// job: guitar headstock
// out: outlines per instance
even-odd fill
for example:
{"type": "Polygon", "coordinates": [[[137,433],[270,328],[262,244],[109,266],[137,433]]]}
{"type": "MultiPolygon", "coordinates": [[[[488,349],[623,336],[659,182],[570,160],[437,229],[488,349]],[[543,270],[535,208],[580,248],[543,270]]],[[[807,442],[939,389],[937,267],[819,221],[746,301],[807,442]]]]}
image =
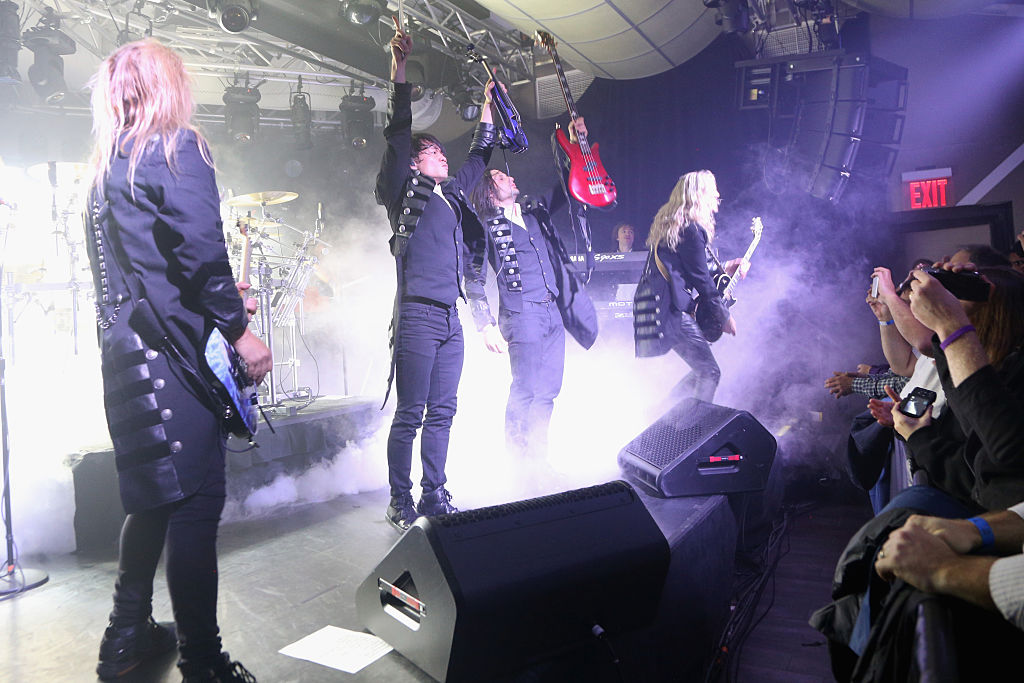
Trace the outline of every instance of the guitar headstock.
{"type": "Polygon", "coordinates": [[[466,55],[469,60],[476,62],[482,63],[486,63],[486,59],[480,52],[476,50],[474,43],[468,43],[466,49],[466,55]]]}
{"type": "Polygon", "coordinates": [[[758,216],[753,218],[751,224],[751,230],[756,238],[760,238],[763,228],[762,219],[758,216]]]}
{"type": "Polygon", "coordinates": [[[556,43],[553,37],[548,32],[538,29],[535,33],[535,38],[536,42],[550,51],[554,50],[556,46],[556,43]]]}

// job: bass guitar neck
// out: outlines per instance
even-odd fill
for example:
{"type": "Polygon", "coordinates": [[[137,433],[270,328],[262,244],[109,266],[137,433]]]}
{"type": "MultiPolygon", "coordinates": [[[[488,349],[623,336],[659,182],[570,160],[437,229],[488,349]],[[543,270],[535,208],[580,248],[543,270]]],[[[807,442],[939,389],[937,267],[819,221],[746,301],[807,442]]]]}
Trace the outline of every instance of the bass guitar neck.
{"type": "MultiPolygon", "coordinates": [[[[573,142],[563,129],[557,129],[556,134],[556,142],[569,160],[569,192],[577,200],[584,204],[597,208],[611,208],[617,201],[617,190],[615,184],[601,162],[597,144],[590,145],[585,134],[577,134],[577,141],[573,142]]],[[[547,50],[551,56],[573,126],[579,117],[571,91],[555,47],[555,42],[551,35],[544,31],[537,31],[537,39],[547,50]]]]}

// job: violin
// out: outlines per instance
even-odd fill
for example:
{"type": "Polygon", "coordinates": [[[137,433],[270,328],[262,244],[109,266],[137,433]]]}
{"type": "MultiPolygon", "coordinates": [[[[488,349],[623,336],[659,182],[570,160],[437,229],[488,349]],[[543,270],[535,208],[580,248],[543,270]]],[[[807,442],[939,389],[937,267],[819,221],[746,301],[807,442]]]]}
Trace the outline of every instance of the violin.
{"type": "MultiPolygon", "coordinates": [[[[495,77],[495,85],[492,90],[492,100],[499,119],[496,123],[498,143],[502,148],[509,149],[512,153],[517,154],[527,151],[529,142],[522,126],[520,115],[505,90],[500,86],[495,77]]],[[[488,64],[485,57],[475,49],[474,44],[468,44],[466,52],[469,59],[481,63],[493,77],[494,72],[488,64]]]]}

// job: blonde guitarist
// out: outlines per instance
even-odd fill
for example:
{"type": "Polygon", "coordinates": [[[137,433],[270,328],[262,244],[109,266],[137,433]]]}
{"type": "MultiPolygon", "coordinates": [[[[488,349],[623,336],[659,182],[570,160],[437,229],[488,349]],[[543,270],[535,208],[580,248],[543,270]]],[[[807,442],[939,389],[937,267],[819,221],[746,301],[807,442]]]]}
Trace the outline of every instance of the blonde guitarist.
{"type": "MultiPolygon", "coordinates": [[[[651,253],[634,300],[634,330],[637,357],[659,356],[672,349],[689,365],[690,371],[671,392],[674,399],[692,397],[712,403],[721,374],[710,345],[693,315],[695,299],[699,298],[710,310],[706,312],[723,333],[735,335],[738,327],[716,286],[709,261],[715,234],[715,217],[721,201],[714,175],[709,170],[688,172],[680,178],[667,201],[656,214],[651,226],[647,243],[651,253]]],[[[750,261],[735,259],[723,265],[729,277],[745,278],[750,261]]]]}

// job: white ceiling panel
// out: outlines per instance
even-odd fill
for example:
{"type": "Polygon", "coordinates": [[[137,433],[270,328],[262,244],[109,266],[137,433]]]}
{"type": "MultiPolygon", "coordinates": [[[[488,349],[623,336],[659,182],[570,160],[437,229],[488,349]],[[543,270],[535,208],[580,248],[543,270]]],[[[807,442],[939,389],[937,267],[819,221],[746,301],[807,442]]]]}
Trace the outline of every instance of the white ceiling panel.
{"type": "Polygon", "coordinates": [[[564,0],[477,0],[527,35],[542,27],[554,36],[560,56],[575,67],[599,77],[618,79],[640,78],[668,70],[690,59],[708,45],[721,31],[714,21],[714,10],[709,10],[698,0],[564,0]]]}

